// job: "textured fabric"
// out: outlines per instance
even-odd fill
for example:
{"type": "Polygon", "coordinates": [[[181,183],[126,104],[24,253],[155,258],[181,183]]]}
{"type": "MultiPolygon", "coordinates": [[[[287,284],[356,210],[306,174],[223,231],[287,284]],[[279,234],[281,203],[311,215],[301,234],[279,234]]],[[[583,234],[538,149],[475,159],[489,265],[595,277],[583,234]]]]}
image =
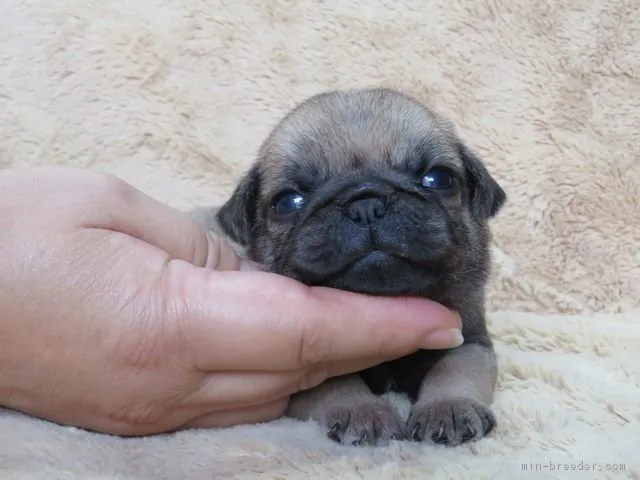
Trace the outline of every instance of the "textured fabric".
{"type": "Polygon", "coordinates": [[[375,449],[341,447],[328,441],[316,426],[284,420],[267,425],[125,440],[56,426],[8,412],[0,412],[0,478],[85,479],[336,478],[429,479],[465,478],[640,478],[640,309],[640,0],[547,1],[503,0],[288,1],[110,0],[3,0],[0,4],[0,165],[67,164],[113,172],[151,195],[180,208],[221,202],[252,160],[258,146],[275,122],[301,99],[324,90],[343,87],[392,86],[411,93],[452,118],[468,143],[478,151],[510,197],[507,205],[495,222],[495,268],[490,290],[491,329],[495,336],[502,371],[495,405],[499,426],[492,436],[474,445],[451,449],[406,443],[375,449]],[[624,464],[624,472],[606,472],[607,463],[624,464]]]}

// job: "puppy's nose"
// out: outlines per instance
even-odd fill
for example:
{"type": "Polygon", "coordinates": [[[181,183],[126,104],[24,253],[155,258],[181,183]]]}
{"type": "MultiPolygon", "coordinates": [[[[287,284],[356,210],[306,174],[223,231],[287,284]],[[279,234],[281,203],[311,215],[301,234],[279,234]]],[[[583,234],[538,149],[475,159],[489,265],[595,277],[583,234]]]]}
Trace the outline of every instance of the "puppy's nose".
{"type": "Polygon", "coordinates": [[[343,193],[341,201],[345,215],[357,223],[368,224],[372,223],[385,215],[387,208],[391,190],[377,185],[368,184],[364,184],[343,193]]]}

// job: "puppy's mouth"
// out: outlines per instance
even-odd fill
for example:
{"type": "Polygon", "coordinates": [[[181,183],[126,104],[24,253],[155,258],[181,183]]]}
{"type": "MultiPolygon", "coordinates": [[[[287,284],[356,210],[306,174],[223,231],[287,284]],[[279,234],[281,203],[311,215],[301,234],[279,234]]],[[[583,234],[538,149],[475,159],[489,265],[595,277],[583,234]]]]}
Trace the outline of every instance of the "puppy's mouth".
{"type": "Polygon", "coordinates": [[[417,263],[408,257],[379,250],[372,250],[350,262],[339,270],[317,280],[314,284],[324,286],[361,293],[380,295],[400,295],[423,294],[434,285],[438,270],[434,265],[425,265],[417,263]]]}
{"type": "Polygon", "coordinates": [[[388,266],[389,264],[398,263],[411,264],[416,263],[411,261],[408,257],[400,254],[391,254],[391,253],[379,250],[372,250],[357,259],[347,266],[342,270],[355,269],[361,269],[367,271],[372,268],[378,268],[382,266],[388,266]]]}

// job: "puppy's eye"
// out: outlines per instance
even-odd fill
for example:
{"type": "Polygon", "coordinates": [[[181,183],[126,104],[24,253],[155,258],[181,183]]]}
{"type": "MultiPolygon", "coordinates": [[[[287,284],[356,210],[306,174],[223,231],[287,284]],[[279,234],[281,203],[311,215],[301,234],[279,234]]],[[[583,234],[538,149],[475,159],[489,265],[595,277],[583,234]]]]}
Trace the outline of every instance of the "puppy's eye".
{"type": "Polygon", "coordinates": [[[436,189],[447,189],[453,187],[455,180],[454,174],[448,169],[440,167],[436,167],[428,171],[426,175],[421,178],[421,183],[424,187],[436,189]]]}
{"type": "Polygon", "coordinates": [[[301,194],[294,192],[284,192],[276,197],[273,203],[273,210],[276,215],[285,215],[296,211],[301,209],[304,205],[304,198],[301,194]]]}

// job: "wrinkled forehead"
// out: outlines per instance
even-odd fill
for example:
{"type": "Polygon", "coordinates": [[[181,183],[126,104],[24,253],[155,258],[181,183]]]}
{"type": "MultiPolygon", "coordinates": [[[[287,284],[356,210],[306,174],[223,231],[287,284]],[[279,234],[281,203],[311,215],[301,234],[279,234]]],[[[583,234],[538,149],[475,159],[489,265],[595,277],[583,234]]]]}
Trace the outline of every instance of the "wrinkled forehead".
{"type": "Polygon", "coordinates": [[[418,171],[435,162],[456,166],[460,161],[457,151],[455,134],[450,123],[418,103],[400,96],[382,92],[369,92],[357,94],[342,93],[315,97],[294,110],[278,125],[264,145],[261,154],[264,160],[262,173],[267,184],[275,185],[284,179],[305,178],[309,181],[322,181],[357,169],[366,168],[370,169],[391,168],[403,171],[418,171]]]}

